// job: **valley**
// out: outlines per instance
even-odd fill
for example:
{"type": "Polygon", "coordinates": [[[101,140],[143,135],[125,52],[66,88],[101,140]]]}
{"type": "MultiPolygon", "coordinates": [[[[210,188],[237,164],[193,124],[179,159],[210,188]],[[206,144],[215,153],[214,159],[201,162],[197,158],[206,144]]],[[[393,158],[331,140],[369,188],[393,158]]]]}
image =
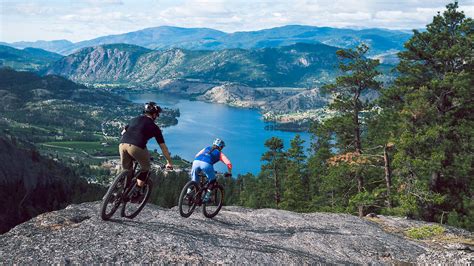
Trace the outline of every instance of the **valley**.
{"type": "Polygon", "coordinates": [[[2,43],[0,57],[2,64],[18,70],[38,71],[41,75],[58,75],[87,86],[120,94],[124,91],[141,91],[148,90],[177,96],[187,99],[216,103],[242,108],[251,108],[259,110],[266,121],[274,123],[271,128],[294,131],[307,131],[311,120],[321,121],[332,115],[324,108],[331,101],[330,97],[321,93],[320,88],[334,80],[339,73],[336,53],[337,49],[354,47],[362,41],[371,47],[370,56],[381,59],[381,81],[392,82],[394,74],[392,70],[397,61],[397,52],[403,48],[403,42],[411,35],[405,32],[376,29],[355,30],[292,25],[252,32],[238,32],[230,34],[210,29],[166,27],[149,28],[134,32],[103,37],[77,43],[67,41],[2,43]]]}
{"type": "MultiPolygon", "coordinates": [[[[104,172],[102,168],[94,168],[94,166],[100,166],[104,160],[117,158],[117,148],[121,130],[131,118],[141,113],[141,105],[129,101],[118,95],[105,91],[86,87],[57,76],[48,76],[42,77],[32,73],[16,71],[4,68],[0,70],[0,111],[2,115],[0,119],[0,134],[10,136],[14,136],[37,147],[40,153],[49,158],[65,162],[67,164],[78,168],[81,176],[87,177],[88,180],[95,181],[99,179],[110,178],[108,171],[104,172]]],[[[179,110],[166,108],[157,122],[161,128],[178,124],[179,110]]]]}

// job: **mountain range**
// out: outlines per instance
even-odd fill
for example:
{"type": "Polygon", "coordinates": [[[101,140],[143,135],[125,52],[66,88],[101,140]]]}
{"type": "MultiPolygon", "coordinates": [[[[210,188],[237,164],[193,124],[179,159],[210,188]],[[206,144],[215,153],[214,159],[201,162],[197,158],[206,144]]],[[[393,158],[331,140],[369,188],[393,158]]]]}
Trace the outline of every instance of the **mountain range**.
{"type": "Polygon", "coordinates": [[[343,48],[352,48],[363,41],[371,47],[370,55],[377,55],[391,51],[402,50],[405,42],[410,38],[411,34],[403,31],[380,29],[364,29],[360,30],[297,25],[286,26],[260,30],[229,33],[207,28],[185,28],[166,26],[154,27],[121,34],[104,36],[74,43],[66,40],[28,42],[0,43],[18,48],[32,47],[39,48],[58,53],[68,55],[86,47],[108,44],[121,43],[136,45],[151,49],[158,50],[173,48],[180,48],[190,50],[217,50],[238,48],[243,49],[254,49],[286,46],[298,43],[322,43],[332,46],[343,48]]]}
{"type": "Polygon", "coordinates": [[[296,92],[286,96],[271,91],[264,93],[251,92],[251,87],[289,87],[316,88],[333,81],[339,73],[336,51],[342,48],[354,47],[362,41],[370,45],[372,56],[391,65],[383,64],[380,68],[385,75],[384,79],[393,74],[387,74],[397,60],[396,52],[403,49],[403,44],[411,35],[405,32],[379,29],[371,29],[357,30],[293,25],[251,32],[227,33],[211,29],[201,28],[156,27],[123,34],[106,36],[82,42],[74,43],[65,40],[53,41],[22,42],[7,44],[25,49],[21,50],[0,44],[0,65],[7,66],[17,70],[35,71],[45,75],[58,75],[79,83],[142,88],[156,88],[166,93],[171,92],[187,97],[239,106],[251,105],[263,110],[271,109],[280,112],[321,107],[321,97],[317,91],[302,93],[296,92]],[[249,100],[260,103],[252,105],[249,100]],[[23,48],[32,46],[40,48],[23,48]]]}
{"type": "Polygon", "coordinates": [[[248,85],[253,87],[264,86],[314,86],[326,82],[333,77],[337,71],[337,59],[336,52],[338,48],[319,43],[311,44],[300,43],[289,46],[249,50],[239,49],[229,49],[212,51],[200,50],[199,51],[176,48],[165,50],[151,50],[138,46],[126,44],[112,44],[85,48],[59,60],[46,69],[45,74],[53,74],[63,76],[80,83],[119,83],[143,87],[157,87],[161,81],[168,79],[191,79],[209,82],[234,82],[248,85]]]}
{"type": "Polygon", "coordinates": [[[29,47],[21,50],[10,47],[4,45],[0,45],[0,67],[7,66],[18,70],[25,71],[37,71],[62,58],[63,56],[59,54],[36,48],[31,48],[29,47]]]}

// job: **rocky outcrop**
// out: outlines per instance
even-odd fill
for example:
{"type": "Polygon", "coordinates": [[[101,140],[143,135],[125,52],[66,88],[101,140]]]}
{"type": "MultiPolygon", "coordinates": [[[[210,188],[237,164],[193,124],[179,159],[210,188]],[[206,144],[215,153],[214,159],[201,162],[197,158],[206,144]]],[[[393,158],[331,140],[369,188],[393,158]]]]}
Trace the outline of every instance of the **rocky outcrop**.
{"type": "MultiPolygon", "coordinates": [[[[234,84],[225,84],[223,85],[216,86],[206,92],[202,95],[198,97],[198,100],[206,101],[215,103],[226,104],[237,107],[252,108],[263,108],[270,103],[268,102],[269,98],[272,94],[269,90],[259,90],[245,86],[234,84]]],[[[275,96],[275,100],[277,100],[275,96]]]]}
{"type": "Polygon", "coordinates": [[[172,94],[187,97],[195,95],[199,95],[204,93],[208,90],[216,86],[216,84],[190,80],[172,79],[167,79],[157,82],[157,88],[160,92],[172,94]]]}
{"type": "Polygon", "coordinates": [[[472,263],[472,252],[464,250],[452,250],[456,256],[447,256],[447,250],[440,250],[434,253],[432,248],[425,243],[410,241],[399,235],[385,232],[378,223],[343,214],[318,213],[302,214],[279,210],[267,209],[254,210],[238,207],[224,207],[214,219],[206,219],[198,210],[189,218],[182,218],[176,209],[165,209],[149,204],[134,221],[118,217],[105,223],[98,216],[99,202],[68,206],[63,210],[44,214],[16,227],[9,232],[0,236],[0,262],[8,264],[15,263],[59,263],[63,264],[76,263],[197,263],[277,264],[283,265],[292,264],[339,263],[343,264],[356,263],[362,264],[436,263],[472,263]]]}
{"type": "Polygon", "coordinates": [[[314,109],[321,108],[327,105],[329,101],[329,96],[322,95],[317,87],[316,89],[307,90],[300,92],[293,96],[282,99],[282,101],[275,102],[269,110],[282,113],[291,112],[301,111],[314,109]]]}
{"type": "Polygon", "coordinates": [[[235,84],[223,84],[225,85],[216,86],[197,98],[200,100],[217,103],[226,104],[237,107],[254,108],[262,110],[263,112],[282,113],[288,113],[316,109],[326,106],[329,100],[329,96],[321,95],[319,88],[311,89],[302,89],[290,88],[286,89],[282,88],[273,89],[269,88],[265,89],[257,89],[235,84]]]}

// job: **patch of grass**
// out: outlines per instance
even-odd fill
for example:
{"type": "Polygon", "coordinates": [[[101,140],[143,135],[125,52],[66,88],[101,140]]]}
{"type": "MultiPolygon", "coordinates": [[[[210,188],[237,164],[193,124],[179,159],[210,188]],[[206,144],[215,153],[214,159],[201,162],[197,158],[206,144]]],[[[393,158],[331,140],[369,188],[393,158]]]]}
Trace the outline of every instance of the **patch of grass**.
{"type": "Polygon", "coordinates": [[[418,227],[413,227],[405,231],[405,235],[413,239],[425,239],[430,238],[434,236],[442,235],[445,231],[445,228],[441,226],[437,225],[428,225],[424,226],[418,227]]]}
{"type": "Polygon", "coordinates": [[[451,234],[448,234],[444,235],[436,237],[436,241],[437,240],[444,243],[458,243],[474,246],[474,239],[463,236],[455,235],[451,234]]]}

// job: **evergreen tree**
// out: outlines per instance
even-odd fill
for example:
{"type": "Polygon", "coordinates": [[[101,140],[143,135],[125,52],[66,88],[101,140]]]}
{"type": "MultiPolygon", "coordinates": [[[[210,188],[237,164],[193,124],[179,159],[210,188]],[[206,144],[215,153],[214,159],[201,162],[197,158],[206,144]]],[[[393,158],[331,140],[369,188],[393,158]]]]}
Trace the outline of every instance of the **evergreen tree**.
{"type": "Polygon", "coordinates": [[[304,142],[298,133],[291,142],[291,146],[287,153],[288,157],[286,173],[286,178],[284,184],[284,191],[281,205],[283,209],[298,211],[303,211],[308,209],[307,203],[309,194],[309,185],[306,168],[306,157],[303,146],[304,142]]]}
{"type": "Polygon", "coordinates": [[[447,9],[441,14],[436,15],[425,32],[414,31],[413,37],[405,44],[406,50],[398,55],[401,60],[398,69],[400,75],[396,82],[396,86],[386,93],[390,101],[388,106],[399,110],[401,135],[396,143],[397,151],[395,155],[394,165],[397,169],[401,194],[399,203],[407,214],[439,222],[446,212],[452,217],[456,216],[460,223],[467,227],[473,228],[474,212],[466,202],[473,202],[473,149],[474,125],[473,121],[474,77],[473,69],[474,25],[472,18],[466,18],[463,12],[458,11],[458,3],[447,4],[447,9]]]}
{"type": "Polygon", "coordinates": [[[268,208],[275,207],[274,200],[274,193],[272,189],[274,182],[270,177],[263,172],[261,172],[258,177],[253,176],[255,175],[249,174],[243,175],[241,178],[242,189],[240,195],[240,204],[243,206],[253,208],[268,208]]]}
{"type": "Polygon", "coordinates": [[[332,191],[327,191],[323,189],[323,179],[327,176],[329,167],[328,160],[332,157],[331,148],[331,136],[330,131],[325,128],[324,124],[321,124],[316,122],[311,126],[312,140],[311,147],[310,149],[311,155],[308,160],[308,171],[310,182],[309,190],[310,189],[311,198],[310,211],[316,211],[321,210],[322,207],[331,205],[327,196],[332,191]]]}
{"type": "MultiPolygon", "coordinates": [[[[334,95],[334,102],[330,105],[330,109],[337,111],[338,115],[330,121],[335,131],[338,142],[342,146],[341,152],[353,152],[358,155],[362,155],[362,134],[361,121],[363,112],[367,112],[372,108],[372,104],[367,101],[363,101],[362,97],[366,94],[372,91],[377,91],[381,89],[381,83],[375,80],[379,73],[376,68],[379,64],[378,60],[366,58],[365,56],[369,48],[366,44],[361,44],[356,49],[338,50],[337,53],[341,60],[339,67],[345,74],[337,77],[336,82],[328,85],[324,87],[334,95]]],[[[360,169],[355,169],[354,176],[357,181],[357,189],[358,193],[363,193],[364,187],[364,179],[360,169]]],[[[358,212],[359,216],[363,216],[363,207],[360,203],[358,207],[358,212]]]]}
{"type": "Polygon", "coordinates": [[[261,160],[267,163],[262,166],[262,174],[270,176],[273,179],[274,197],[275,206],[278,208],[281,201],[281,184],[282,180],[285,170],[285,155],[283,150],[284,146],[282,140],[276,137],[273,137],[265,142],[265,145],[269,150],[263,154],[261,160]]]}

